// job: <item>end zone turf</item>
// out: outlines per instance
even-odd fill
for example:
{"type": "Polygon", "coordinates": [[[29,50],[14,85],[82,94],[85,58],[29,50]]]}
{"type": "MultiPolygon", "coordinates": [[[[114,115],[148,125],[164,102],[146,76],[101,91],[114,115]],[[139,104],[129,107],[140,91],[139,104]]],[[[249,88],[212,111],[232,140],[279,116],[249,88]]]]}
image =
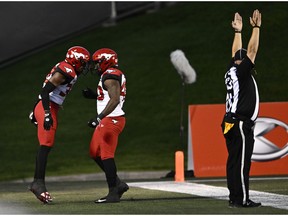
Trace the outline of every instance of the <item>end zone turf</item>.
{"type": "MultiPolygon", "coordinates": [[[[187,182],[161,181],[163,182],[144,182],[128,183],[129,186],[155,190],[165,191],[181,193],[195,195],[203,197],[207,197],[216,199],[227,200],[228,205],[228,189],[223,187],[213,186],[202,184],[187,182]]],[[[255,201],[261,202],[263,206],[268,206],[276,208],[284,209],[288,210],[287,202],[288,196],[286,195],[282,195],[271,193],[263,192],[252,190],[250,190],[250,198],[255,201]]]]}

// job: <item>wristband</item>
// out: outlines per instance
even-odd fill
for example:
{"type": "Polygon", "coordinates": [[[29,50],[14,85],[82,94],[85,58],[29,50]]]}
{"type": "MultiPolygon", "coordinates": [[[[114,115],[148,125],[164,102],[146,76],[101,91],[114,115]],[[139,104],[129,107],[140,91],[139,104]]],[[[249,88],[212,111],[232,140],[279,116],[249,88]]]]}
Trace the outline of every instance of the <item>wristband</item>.
{"type": "Polygon", "coordinates": [[[235,30],[235,33],[241,33],[241,31],[237,30],[235,30]]]}
{"type": "Polygon", "coordinates": [[[252,27],[254,28],[259,28],[260,30],[260,26],[255,25],[255,26],[252,27]]]}

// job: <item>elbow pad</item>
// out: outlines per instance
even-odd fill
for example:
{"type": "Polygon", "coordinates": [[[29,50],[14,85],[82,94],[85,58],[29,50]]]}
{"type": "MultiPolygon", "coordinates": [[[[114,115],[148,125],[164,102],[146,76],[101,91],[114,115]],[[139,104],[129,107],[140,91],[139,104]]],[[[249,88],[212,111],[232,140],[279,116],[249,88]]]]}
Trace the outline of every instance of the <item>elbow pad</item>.
{"type": "Polygon", "coordinates": [[[43,86],[42,91],[40,95],[41,97],[44,110],[50,110],[50,108],[49,104],[50,100],[49,93],[53,91],[56,87],[56,86],[49,81],[48,81],[44,87],[43,86]]]}

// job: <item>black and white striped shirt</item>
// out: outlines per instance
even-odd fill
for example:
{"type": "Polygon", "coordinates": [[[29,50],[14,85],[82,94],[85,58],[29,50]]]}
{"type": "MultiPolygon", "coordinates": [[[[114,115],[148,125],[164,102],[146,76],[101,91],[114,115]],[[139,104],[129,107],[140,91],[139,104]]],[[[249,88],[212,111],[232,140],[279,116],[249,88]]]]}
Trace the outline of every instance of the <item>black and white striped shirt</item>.
{"type": "Polygon", "coordinates": [[[255,121],[258,115],[259,109],[259,97],[257,85],[255,80],[251,73],[251,72],[254,67],[254,65],[248,57],[245,57],[240,65],[235,64],[233,58],[229,65],[228,70],[225,75],[225,83],[227,91],[226,100],[226,113],[230,113],[242,116],[250,119],[253,121],[255,121]]]}

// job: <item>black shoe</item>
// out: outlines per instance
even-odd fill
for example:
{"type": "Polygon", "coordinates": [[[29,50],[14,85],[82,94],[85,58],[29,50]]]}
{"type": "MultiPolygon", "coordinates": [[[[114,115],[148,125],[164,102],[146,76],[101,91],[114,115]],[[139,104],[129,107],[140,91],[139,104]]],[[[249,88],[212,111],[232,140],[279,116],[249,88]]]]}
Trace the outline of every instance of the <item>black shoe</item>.
{"type": "Polygon", "coordinates": [[[36,197],[38,199],[45,204],[50,203],[52,202],[52,198],[48,191],[47,190],[45,185],[44,180],[36,179],[38,180],[34,180],[28,187],[28,188],[36,197]]]}
{"type": "Polygon", "coordinates": [[[228,207],[231,208],[242,208],[243,206],[243,205],[238,203],[231,200],[229,200],[229,202],[228,207]]]}
{"type": "MultiPolygon", "coordinates": [[[[121,198],[123,194],[129,190],[129,186],[124,182],[119,180],[118,182],[117,180],[117,186],[118,192],[117,192],[119,196],[119,198],[121,198]]],[[[106,196],[99,199],[100,200],[104,200],[108,197],[106,196]]]]}
{"type": "Polygon", "coordinates": [[[253,202],[253,201],[249,199],[244,205],[243,203],[243,207],[246,208],[260,207],[261,205],[261,203],[259,203],[253,202]]]}
{"type": "Polygon", "coordinates": [[[118,192],[118,188],[116,187],[112,188],[109,188],[109,192],[107,196],[99,199],[94,202],[97,203],[99,204],[102,203],[115,203],[120,202],[120,198],[118,192]]]}
{"type": "Polygon", "coordinates": [[[121,198],[123,194],[129,190],[129,186],[124,182],[122,181],[117,185],[119,198],[121,198]]]}

